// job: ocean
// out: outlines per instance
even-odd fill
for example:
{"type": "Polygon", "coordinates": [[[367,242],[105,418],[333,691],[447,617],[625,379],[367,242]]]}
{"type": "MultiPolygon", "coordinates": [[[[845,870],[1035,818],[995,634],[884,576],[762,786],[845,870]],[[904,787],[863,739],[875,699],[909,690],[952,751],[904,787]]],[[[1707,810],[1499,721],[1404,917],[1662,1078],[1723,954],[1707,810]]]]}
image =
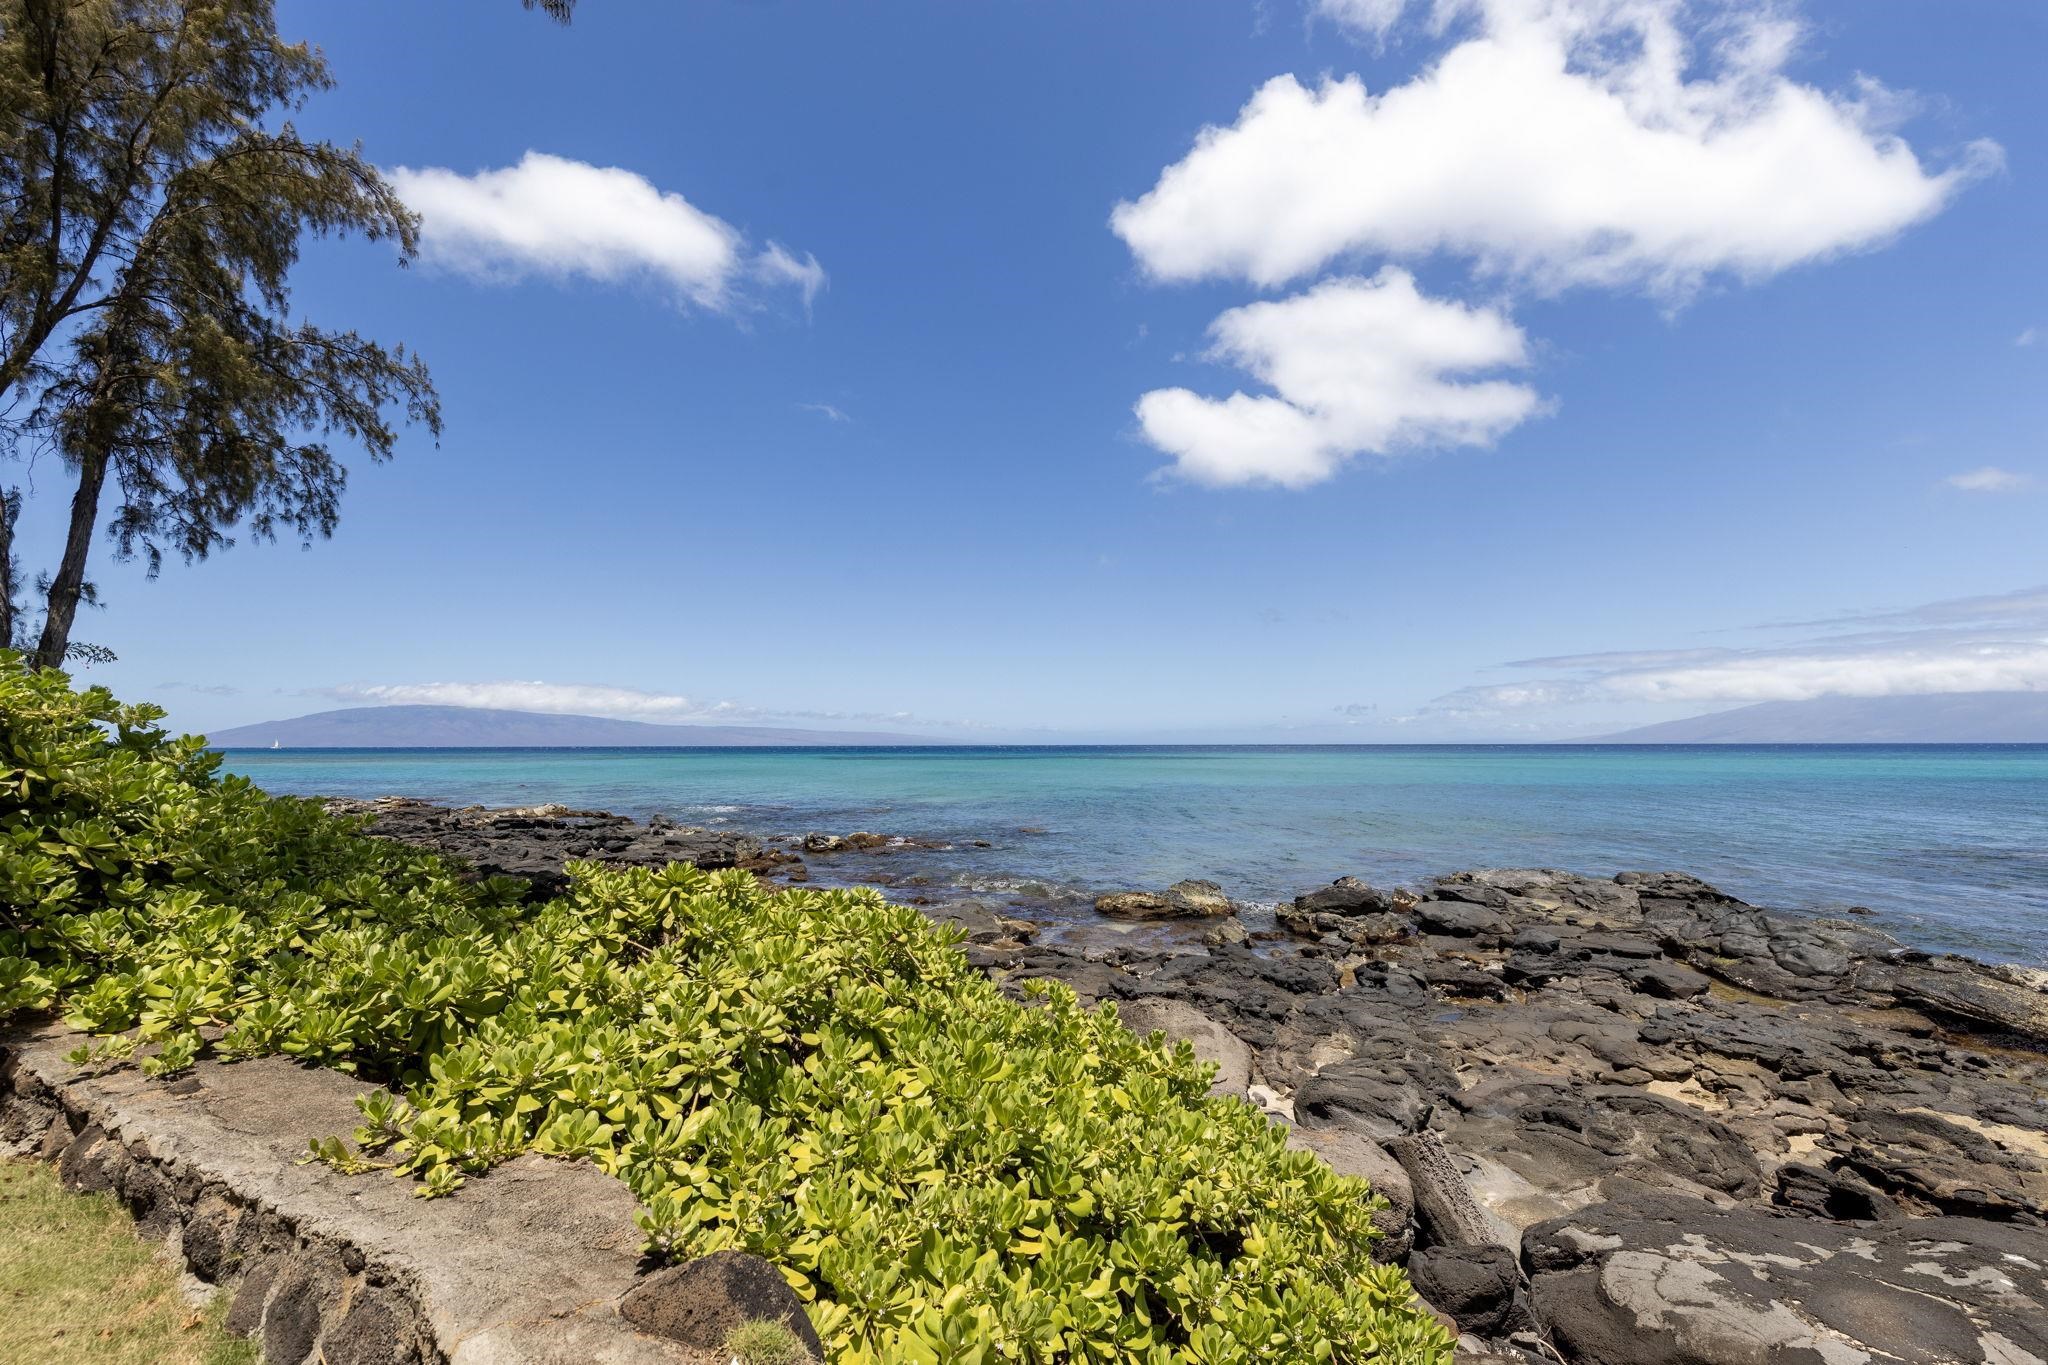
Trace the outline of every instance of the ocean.
{"type": "Polygon", "coordinates": [[[888,866],[931,894],[1016,897],[1078,908],[1098,891],[1210,877],[1239,899],[1270,904],[1349,873],[1388,886],[1473,867],[1545,866],[1603,875],[1625,870],[1681,869],[1763,907],[1825,915],[1865,906],[1873,924],[1915,946],[2023,963],[2048,963],[2048,745],[1916,746],[1453,746],[1042,747],[799,749],[228,750],[225,766],[277,794],[357,796],[410,795],[448,804],[527,805],[549,802],[777,836],[868,829],[947,845],[893,856],[888,866]]]}

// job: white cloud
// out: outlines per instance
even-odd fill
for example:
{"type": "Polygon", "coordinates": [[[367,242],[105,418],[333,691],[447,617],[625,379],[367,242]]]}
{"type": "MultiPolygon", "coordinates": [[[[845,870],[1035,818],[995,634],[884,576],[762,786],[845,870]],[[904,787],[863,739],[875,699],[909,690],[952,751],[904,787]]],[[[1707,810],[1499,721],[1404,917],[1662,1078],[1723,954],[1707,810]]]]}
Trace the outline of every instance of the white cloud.
{"type": "Polygon", "coordinates": [[[908,711],[889,712],[767,708],[726,700],[706,702],[683,695],[599,684],[506,680],[502,681],[371,684],[353,683],[322,689],[320,694],[340,700],[385,705],[436,705],[594,716],[662,723],[704,722],[745,723],[773,720],[877,722],[926,728],[935,726],[973,730],[988,728],[978,722],[927,718],[908,711]]]}
{"type": "Polygon", "coordinates": [[[1341,27],[1363,37],[1383,38],[1400,18],[1408,0],[1314,0],[1312,11],[1334,21],[1341,27]]]}
{"type": "MultiPolygon", "coordinates": [[[[1579,285],[1640,288],[1677,301],[1718,272],[1753,281],[1805,262],[1877,245],[1939,211],[1960,186],[1998,161],[1995,144],[1976,143],[1955,167],[1931,171],[1887,126],[1900,102],[1873,81],[1844,96],[1797,83],[1783,74],[1797,31],[1771,10],[1728,15],[1703,43],[1682,29],[1680,0],[1474,0],[1438,7],[1475,16],[1476,28],[1419,76],[1374,97],[1356,75],[1324,80],[1312,89],[1287,74],[1267,82],[1228,127],[1210,127],[1143,197],[1116,207],[1111,223],[1151,277],[1172,282],[1226,276],[1273,288],[1360,253],[1412,259],[1443,253],[1470,260],[1479,273],[1547,291],[1579,285]]],[[[1390,6],[1339,6],[1371,18],[1390,6]]]]}
{"type": "Polygon", "coordinates": [[[2048,686],[2048,639],[2025,642],[1986,642],[1925,649],[1907,647],[1805,655],[1769,654],[1689,667],[1625,674],[1601,681],[1601,689],[1609,695],[1649,701],[1729,701],[1802,700],[1825,695],[1874,696],[2020,690],[2048,686]]]}
{"type": "Polygon", "coordinates": [[[393,168],[387,175],[403,200],[422,217],[422,256],[431,262],[488,282],[540,277],[564,280],[581,278],[608,284],[653,282],[684,302],[720,312],[734,308],[746,283],[798,288],[807,307],[827,277],[809,254],[800,257],[776,242],[754,252],[739,229],[633,172],[529,151],[515,166],[463,175],[445,168],[393,168]]]}
{"type": "Polygon", "coordinates": [[[810,307],[816,295],[828,282],[826,273],[813,255],[807,252],[801,260],[779,243],[770,241],[765,250],[756,257],[753,264],[753,272],[756,278],[770,285],[789,284],[799,288],[805,308],[810,307]]]}
{"type": "Polygon", "coordinates": [[[1433,704],[1431,711],[1474,714],[1589,702],[1710,703],[1737,705],[1768,701],[1807,700],[1827,695],[1865,697],[2048,689],[2048,637],[2030,641],[1965,643],[1925,649],[1905,647],[1805,654],[1782,652],[1739,652],[1720,662],[1651,670],[1628,670],[1584,680],[1542,680],[1465,689],[1433,704]]]}
{"type": "Polygon", "coordinates": [[[1945,481],[1949,486],[1968,492],[1995,493],[2013,492],[2027,487],[2032,481],[2030,476],[1994,466],[1985,466],[1977,469],[1949,476],[1945,481]]]}
{"type": "Polygon", "coordinates": [[[2033,346],[2038,339],[2039,333],[2037,327],[2027,326],[2015,338],[2013,344],[2017,347],[2025,348],[2033,346]]]}
{"type": "Polygon", "coordinates": [[[736,708],[730,703],[703,704],[684,696],[602,685],[549,683],[540,681],[500,681],[496,682],[436,682],[409,684],[352,684],[332,689],[336,696],[382,704],[439,705],[602,716],[631,719],[681,721],[729,716],[736,708]]]}
{"type": "Polygon", "coordinates": [[[1328,478],[1352,455],[1428,446],[1488,444],[1535,412],[1542,402],[1532,388],[1509,381],[1468,377],[1529,363],[1524,334],[1502,314],[1426,297],[1407,272],[1389,266],[1373,278],[1339,277],[1286,300],[1258,302],[1227,311],[1211,324],[1209,359],[1238,365],[1274,392],[1212,399],[1179,387],[1148,392],[1135,409],[1146,440],[1175,457],[1174,472],[1200,483],[1219,486],[1264,482],[1297,489],[1328,478]]]}
{"type": "MultiPolygon", "coordinates": [[[[1335,280],[1285,300],[1232,310],[1214,323],[1208,359],[1237,362],[1274,391],[1214,399],[1177,387],[1145,393],[1136,407],[1145,438],[1175,456],[1174,471],[1204,484],[1314,485],[1356,453],[1492,442],[1542,407],[1532,388],[1478,375],[1527,363],[1526,344],[1505,311],[1514,294],[1591,286],[1645,292],[1675,307],[1713,278],[1758,281],[1798,265],[1875,247],[1940,211],[1962,186],[2001,163],[1996,143],[1974,142],[1946,169],[1931,169],[1895,131],[1912,102],[1863,76],[1844,94],[1822,91],[1785,74],[1801,35],[1787,0],[1433,0],[1430,31],[1449,46],[1408,82],[1372,96],[1358,76],[1326,77],[1313,88],[1286,74],[1262,85],[1230,126],[1208,127],[1147,193],[1112,210],[1111,224],[1150,279],[1167,282],[1228,278],[1271,289],[1371,256],[1396,261],[1452,257],[1504,300],[1480,309],[1420,295],[1405,272],[1335,280]],[[1453,331],[1473,345],[1442,350],[1453,331]]],[[[1414,5],[1400,0],[1308,0],[1313,11],[1360,37],[1381,41],[1414,5]]]]}
{"type": "Polygon", "coordinates": [[[800,402],[796,405],[799,409],[816,413],[835,423],[848,423],[852,421],[851,416],[833,404],[820,402],[800,402]]]}
{"type": "Polygon", "coordinates": [[[1427,710],[1431,714],[1477,716],[1587,703],[1679,703],[1737,705],[1768,701],[1805,700],[1827,695],[1865,697],[2048,689],[2048,591],[2037,588],[2011,594],[1939,602],[1901,612],[1874,613],[1809,624],[1839,627],[1897,625],[1905,628],[1818,636],[1789,644],[1764,647],[1626,651],[1525,660],[1507,667],[1557,669],[1572,675],[1465,688],[1437,700],[1427,710]]]}

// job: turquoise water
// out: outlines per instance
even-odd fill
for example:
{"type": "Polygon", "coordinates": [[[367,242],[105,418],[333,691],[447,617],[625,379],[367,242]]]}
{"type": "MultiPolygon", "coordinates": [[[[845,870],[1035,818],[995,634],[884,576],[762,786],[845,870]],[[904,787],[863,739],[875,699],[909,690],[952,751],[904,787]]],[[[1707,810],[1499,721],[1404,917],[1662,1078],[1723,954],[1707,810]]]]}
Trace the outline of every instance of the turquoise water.
{"type": "Polygon", "coordinates": [[[1347,873],[1389,885],[1474,866],[1554,866],[1590,873],[1669,868],[1691,872],[1759,905],[1828,914],[1858,904],[1878,912],[1874,922],[1913,944],[2006,960],[2048,962],[2048,746],[1418,746],[1355,748],[1030,748],[694,750],[231,750],[227,764],[273,792],[362,796],[404,794],[457,804],[566,804],[776,835],[866,829],[949,842],[948,850],[896,856],[892,870],[914,869],[940,889],[1072,898],[1110,887],[1162,885],[1186,876],[1212,877],[1241,899],[1275,901],[1347,873]]]}

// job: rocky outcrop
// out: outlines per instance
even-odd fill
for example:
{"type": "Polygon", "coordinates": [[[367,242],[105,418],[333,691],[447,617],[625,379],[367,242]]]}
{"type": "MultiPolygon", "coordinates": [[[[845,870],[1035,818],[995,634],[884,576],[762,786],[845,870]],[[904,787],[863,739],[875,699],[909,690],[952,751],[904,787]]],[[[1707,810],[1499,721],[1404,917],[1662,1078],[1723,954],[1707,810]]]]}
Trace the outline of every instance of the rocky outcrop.
{"type": "Polygon", "coordinates": [[[970,959],[1011,986],[1050,976],[1223,1064],[1218,1079],[1293,1126],[1288,1139],[1387,1195],[1379,1254],[1406,1262],[1430,1302],[1464,1331],[1469,1359],[1845,1365],[1945,1361],[2048,1365],[2042,1330],[2048,1182],[2048,973],[1917,952],[1862,923],[1774,915],[1682,874],[1656,871],[1596,879],[1548,869],[1461,872],[1409,893],[1346,877],[1276,908],[1277,930],[1249,929],[1214,883],[1112,895],[1103,912],[1163,924],[1029,929],[982,904],[932,910],[968,929],[970,959]],[[1196,935],[1173,920],[1214,915],[1196,935]]]}
{"type": "Polygon", "coordinates": [[[1355,877],[1348,876],[1338,879],[1327,887],[1295,897],[1292,903],[1276,908],[1278,922],[1294,933],[1312,937],[1331,932],[1364,930],[1368,916],[1390,915],[1413,904],[1414,897],[1377,889],[1355,877]]]}
{"type": "Polygon", "coordinates": [[[2021,1331],[2048,1265],[2028,1249],[2048,1221],[2048,997],[2035,973],[1916,953],[1863,925],[1769,914],[1678,873],[1594,879],[1540,870],[1467,872],[1402,897],[1348,878],[1278,910],[1290,943],[1127,944],[1105,956],[1041,943],[989,961],[1016,978],[1054,974],[1092,998],[1181,1001],[1247,1042],[1255,1071],[1299,1124],[1294,1139],[1340,1162],[1344,1145],[1395,1162],[1416,1215],[1382,1244],[1407,1257],[1426,1298],[1467,1331],[1545,1359],[1659,1361],[2048,1360],[2021,1331]],[[1801,1354],[1808,1346],[1742,1348],[1657,1298],[1637,1312],[1634,1286],[1656,1284],[1704,1321],[1832,1321],[1864,1240],[1884,1262],[1896,1305],[1910,1286],[1927,1297],[1926,1318],[1895,1308],[1883,1331],[1834,1326],[1866,1354],[1801,1354]],[[1777,1297],[1760,1301],[1702,1266],[1743,1263],[1752,1227],[1828,1249],[1828,1269],[1766,1268],[1777,1297]],[[1940,1277],[1986,1274],[1994,1246],[2016,1287],[2012,1320],[1996,1316],[1998,1286],[1947,1297],[1940,1277]],[[1555,1246],[1600,1209],[1606,1260],[1563,1263],[1555,1246]],[[1646,1187],[1696,1215],[1684,1226],[1623,1213],[1622,1199],[1646,1187]],[[1911,1281],[1907,1247],[1966,1247],[1934,1258],[1939,1274],[1911,1281]],[[1684,1234],[1706,1239],[1692,1260],[1669,1252],[1684,1234]],[[1658,1270],[1634,1274],[1627,1252],[1660,1259],[1658,1270]],[[1520,1263],[1534,1279],[1509,1287],[1503,1267],[1520,1263]],[[1712,1343],[1688,1356],[1679,1338],[1712,1343]]]}
{"type": "Polygon", "coordinates": [[[803,866],[793,854],[766,848],[759,839],[741,832],[680,826],[659,817],[643,825],[626,817],[553,805],[509,809],[476,807],[450,808],[404,797],[360,801],[335,798],[325,802],[334,813],[365,817],[370,833],[438,850],[465,861],[479,876],[514,876],[531,884],[537,897],[555,896],[568,887],[563,864],[571,860],[592,860],[620,865],[657,867],[681,860],[709,870],[737,867],[788,874],[803,866]]]}

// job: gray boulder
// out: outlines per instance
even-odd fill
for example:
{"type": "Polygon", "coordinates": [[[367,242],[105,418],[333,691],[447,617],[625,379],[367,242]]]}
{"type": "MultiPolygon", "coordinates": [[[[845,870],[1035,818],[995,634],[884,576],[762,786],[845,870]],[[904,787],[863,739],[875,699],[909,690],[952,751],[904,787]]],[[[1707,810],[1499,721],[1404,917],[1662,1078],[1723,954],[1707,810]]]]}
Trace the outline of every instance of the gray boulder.
{"type": "Polygon", "coordinates": [[[1151,996],[1121,1005],[1120,1016],[1127,1027],[1140,1034],[1160,1032],[1173,1042],[1188,1042],[1198,1059],[1216,1064],[1217,1070],[1210,1092],[1214,1094],[1245,1097],[1251,1084],[1252,1052],[1245,1042],[1200,1011],[1178,999],[1151,996]]]}
{"type": "Polygon", "coordinates": [[[1416,1290],[1428,1302],[1454,1319],[1462,1332],[1492,1335],[1506,1327],[1514,1307],[1519,1275],[1516,1254],[1504,1247],[1488,1244],[1429,1247],[1412,1255],[1407,1268],[1416,1290]]]}
{"type": "Polygon", "coordinates": [[[626,1293],[620,1301],[620,1314],[640,1330],[704,1349],[718,1349],[734,1329],[750,1321],[769,1320],[785,1326],[821,1361],[824,1350],[796,1295],[775,1267],[759,1257],[739,1251],[723,1251],[652,1273],[626,1293]]]}
{"type": "Polygon", "coordinates": [[[1295,1126],[1288,1131],[1288,1147],[1314,1153],[1340,1175],[1364,1178],[1387,1203],[1387,1208],[1373,1218],[1382,1235],[1372,1248],[1375,1261],[1398,1262],[1406,1259],[1414,1241],[1415,1195],[1410,1179],[1399,1162],[1363,1130],[1350,1124],[1307,1129],[1295,1126]]]}
{"type": "Polygon", "coordinates": [[[1306,913],[1331,912],[1348,914],[1394,909],[1389,893],[1374,888],[1356,877],[1347,876],[1338,879],[1327,887],[1295,897],[1293,904],[1299,910],[1306,913]]]}

